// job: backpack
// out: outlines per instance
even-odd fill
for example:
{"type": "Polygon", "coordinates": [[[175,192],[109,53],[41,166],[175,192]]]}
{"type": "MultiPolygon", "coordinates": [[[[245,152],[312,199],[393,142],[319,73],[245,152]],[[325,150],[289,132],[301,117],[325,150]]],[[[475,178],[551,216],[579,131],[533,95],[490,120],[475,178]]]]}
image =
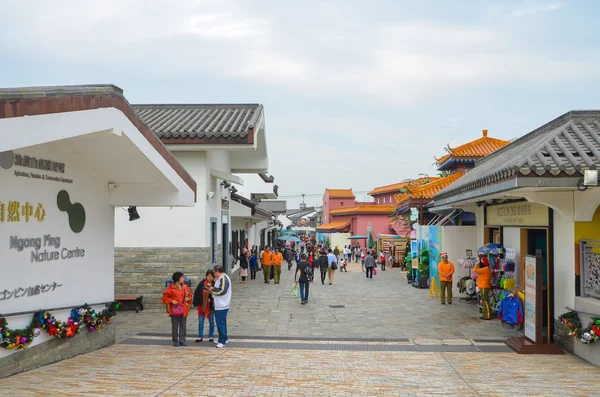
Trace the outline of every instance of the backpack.
{"type": "Polygon", "coordinates": [[[305,275],[306,275],[309,280],[312,278],[313,272],[313,268],[309,266],[306,266],[303,271],[305,275]]]}

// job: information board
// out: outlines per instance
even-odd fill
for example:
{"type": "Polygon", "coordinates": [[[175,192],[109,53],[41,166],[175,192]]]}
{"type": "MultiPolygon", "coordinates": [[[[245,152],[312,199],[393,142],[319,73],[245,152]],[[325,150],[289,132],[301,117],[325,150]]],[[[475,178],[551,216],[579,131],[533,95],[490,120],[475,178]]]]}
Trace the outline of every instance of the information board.
{"type": "Polygon", "coordinates": [[[536,331],[538,326],[536,312],[539,308],[537,306],[537,272],[541,269],[537,269],[537,258],[534,256],[525,256],[525,332],[525,336],[532,341],[537,343],[536,337],[537,333],[536,331]]]}

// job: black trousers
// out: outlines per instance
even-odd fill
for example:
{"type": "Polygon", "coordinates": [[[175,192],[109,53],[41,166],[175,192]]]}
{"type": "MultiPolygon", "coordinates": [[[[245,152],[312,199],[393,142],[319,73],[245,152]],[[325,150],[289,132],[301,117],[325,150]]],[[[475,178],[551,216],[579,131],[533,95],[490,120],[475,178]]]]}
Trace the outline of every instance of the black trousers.
{"type": "Polygon", "coordinates": [[[373,267],[369,267],[365,268],[366,270],[366,276],[367,278],[371,278],[372,280],[373,276],[373,267]]]}
{"type": "Polygon", "coordinates": [[[329,269],[326,268],[321,268],[321,280],[323,285],[325,280],[327,274],[327,270],[329,269]]]}
{"type": "Polygon", "coordinates": [[[386,261],[382,261],[381,266],[382,264],[382,271],[385,271],[386,269],[386,261]]]}
{"type": "Polygon", "coordinates": [[[172,339],[173,343],[182,343],[186,341],[186,330],[187,316],[171,316],[172,330],[172,339]]]}
{"type": "Polygon", "coordinates": [[[256,279],[257,268],[255,267],[250,267],[250,271],[251,279],[256,279]]]}

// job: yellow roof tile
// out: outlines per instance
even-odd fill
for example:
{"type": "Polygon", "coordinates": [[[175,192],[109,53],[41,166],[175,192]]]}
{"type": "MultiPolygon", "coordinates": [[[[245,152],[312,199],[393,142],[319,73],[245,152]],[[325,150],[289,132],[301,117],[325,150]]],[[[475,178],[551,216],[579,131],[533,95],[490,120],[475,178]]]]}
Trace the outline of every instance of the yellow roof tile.
{"type": "Polygon", "coordinates": [[[349,226],[351,222],[347,221],[337,221],[322,225],[315,228],[318,230],[326,230],[330,231],[343,229],[349,226]]]}
{"type": "Polygon", "coordinates": [[[355,198],[355,196],[352,191],[352,189],[326,189],[329,195],[329,198],[339,199],[344,198],[355,198]]]}
{"type": "Polygon", "coordinates": [[[455,148],[451,148],[448,146],[449,153],[439,158],[434,157],[439,167],[445,162],[452,157],[464,157],[473,158],[484,157],[492,153],[509,144],[509,141],[488,137],[488,131],[483,129],[483,134],[480,138],[462,145],[455,148]]]}
{"type": "Polygon", "coordinates": [[[421,178],[414,180],[408,181],[404,181],[399,183],[393,184],[378,187],[367,193],[370,195],[375,195],[389,193],[396,193],[404,187],[410,186],[416,183],[421,184],[428,180],[431,181],[439,179],[439,177],[424,177],[426,178],[421,178]]]}
{"type": "Polygon", "coordinates": [[[448,176],[426,184],[410,189],[408,193],[398,194],[394,196],[398,205],[401,204],[410,199],[431,199],[439,192],[444,189],[464,175],[464,172],[457,172],[448,176]]]}
{"type": "Polygon", "coordinates": [[[338,208],[329,212],[330,215],[334,216],[338,215],[361,214],[389,214],[393,213],[396,208],[396,205],[383,205],[373,204],[371,205],[367,204],[355,206],[338,208]]]}

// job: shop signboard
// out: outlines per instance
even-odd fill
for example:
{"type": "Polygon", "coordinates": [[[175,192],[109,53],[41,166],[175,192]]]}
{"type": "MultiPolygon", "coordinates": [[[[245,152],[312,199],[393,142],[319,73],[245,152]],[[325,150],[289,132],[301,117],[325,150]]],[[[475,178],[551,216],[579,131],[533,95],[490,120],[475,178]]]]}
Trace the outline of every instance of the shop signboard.
{"type": "Polygon", "coordinates": [[[420,244],[420,249],[427,249],[429,254],[429,270],[430,278],[436,278],[436,285],[440,285],[438,271],[439,256],[442,251],[442,228],[439,226],[419,226],[420,244]]]}
{"type": "Polygon", "coordinates": [[[486,208],[486,225],[493,226],[530,226],[547,227],[549,224],[549,208],[541,204],[525,202],[512,203],[488,206],[486,208]]]}
{"type": "Polygon", "coordinates": [[[0,314],[4,315],[35,310],[107,302],[114,298],[114,209],[108,205],[108,191],[105,183],[90,178],[92,170],[87,173],[84,165],[69,161],[49,150],[42,151],[39,146],[27,149],[1,153],[0,182],[0,268],[2,272],[0,279],[0,314]]]}
{"type": "Polygon", "coordinates": [[[418,269],[418,265],[419,247],[418,241],[415,240],[410,242],[411,250],[411,268],[414,269],[418,269]]]}
{"type": "Polygon", "coordinates": [[[542,292],[540,288],[541,284],[541,258],[533,256],[527,255],[525,259],[525,337],[536,343],[541,343],[542,314],[541,303],[542,292]]]}

